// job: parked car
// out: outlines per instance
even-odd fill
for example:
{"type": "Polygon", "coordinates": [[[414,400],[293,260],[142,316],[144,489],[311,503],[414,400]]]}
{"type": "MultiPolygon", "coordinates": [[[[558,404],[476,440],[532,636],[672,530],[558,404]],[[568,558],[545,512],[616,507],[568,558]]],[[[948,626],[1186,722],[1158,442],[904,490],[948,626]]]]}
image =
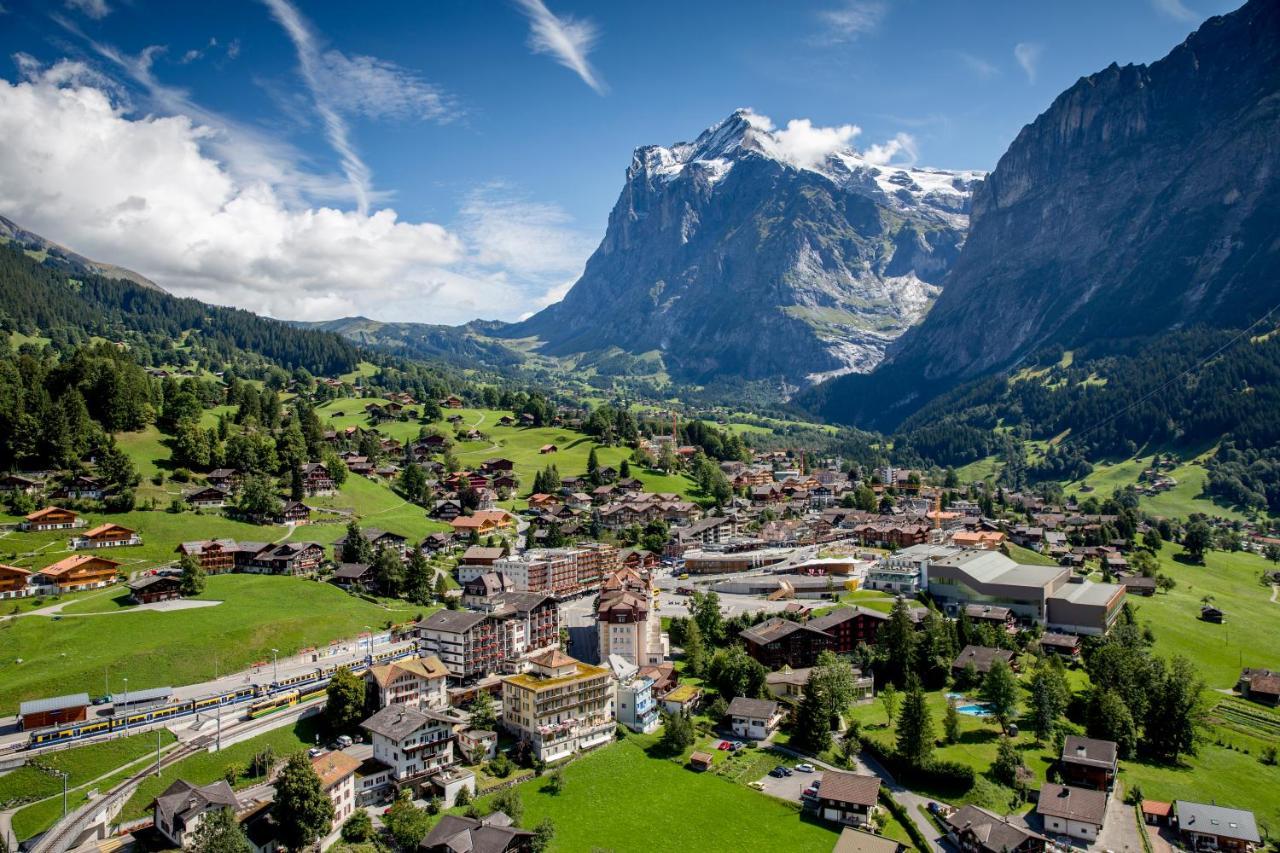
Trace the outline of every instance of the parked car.
{"type": "Polygon", "coordinates": [[[775,773],[782,777],[789,777],[793,775],[793,771],[789,768],[780,764],[773,769],[775,773]]]}
{"type": "Polygon", "coordinates": [[[350,736],[346,735],[343,735],[337,738],[337,743],[339,748],[346,748],[352,746],[354,742],[350,736]]]}
{"type": "Polygon", "coordinates": [[[813,764],[805,762],[796,765],[794,769],[797,771],[805,773],[812,773],[816,771],[816,768],[813,764]]]}
{"type": "Polygon", "coordinates": [[[803,790],[801,797],[804,799],[813,799],[817,797],[818,789],[816,785],[811,785],[803,790]]]}
{"type": "Polygon", "coordinates": [[[312,758],[318,757],[323,754],[325,750],[319,747],[313,747],[308,750],[308,756],[312,758]]]}
{"type": "Polygon", "coordinates": [[[782,778],[787,774],[784,772],[785,768],[780,767],[776,767],[770,771],[768,775],[775,778],[782,778]]]}

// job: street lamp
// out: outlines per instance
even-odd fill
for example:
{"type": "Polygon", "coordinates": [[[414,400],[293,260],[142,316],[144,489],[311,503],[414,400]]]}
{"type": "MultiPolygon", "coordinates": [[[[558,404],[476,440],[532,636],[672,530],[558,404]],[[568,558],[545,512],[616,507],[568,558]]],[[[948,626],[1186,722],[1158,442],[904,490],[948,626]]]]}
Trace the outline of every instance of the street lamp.
{"type": "Polygon", "coordinates": [[[367,652],[368,658],[372,659],[372,629],[370,625],[365,625],[364,628],[366,632],[367,652]]]}
{"type": "Polygon", "coordinates": [[[127,734],[129,720],[128,709],[128,677],[123,678],[124,690],[124,702],[123,700],[125,717],[124,726],[124,730],[127,734]]]}
{"type": "Polygon", "coordinates": [[[63,788],[62,795],[62,816],[65,820],[67,813],[67,792],[68,772],[62,771],[58,771],[62,779],[63,788]]]}
{"type": "Polygon", "coordinates": [[[279,650],[272,647],[271,651],[273,655],[273,681],[277,684],[279,680],[278,675],[278,660],[277,656],[279,650]]]}

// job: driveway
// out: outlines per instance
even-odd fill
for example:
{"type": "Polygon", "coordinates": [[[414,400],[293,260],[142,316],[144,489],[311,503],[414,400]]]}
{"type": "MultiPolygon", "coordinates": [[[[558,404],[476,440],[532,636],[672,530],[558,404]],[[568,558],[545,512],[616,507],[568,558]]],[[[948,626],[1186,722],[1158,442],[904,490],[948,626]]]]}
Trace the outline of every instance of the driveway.
{"type": "Polygon", "coordinates": [[[795,770],[792,776],[779,778],[772,777],[767,774],[759,780],[763,787],[763,792],[771,796],[793,802],[799,802],[803,790],[815,781],[821,780],[822,776],[821,771],[814,773],[803,773],[795,770]]]}
{"type": "Polygon", "coordinates": [[[1109,850],[1115,853],[1141,853],[1144,849],[1134,807],[1124,803],[1124,796],[1122,787],[1118,782],[1107,804],[1104,825],[1091,849],[1100,851],[1109,850]]]}

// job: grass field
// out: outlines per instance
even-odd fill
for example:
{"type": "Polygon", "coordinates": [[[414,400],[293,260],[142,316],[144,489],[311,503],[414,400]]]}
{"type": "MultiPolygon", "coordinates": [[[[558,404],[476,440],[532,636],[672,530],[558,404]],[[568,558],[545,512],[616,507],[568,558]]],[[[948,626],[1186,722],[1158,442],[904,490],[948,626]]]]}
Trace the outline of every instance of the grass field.
{"type": "Polygon", "coordinates": [[[998,456],[991,455],[955,469],[960,483],[964,484],[983,481],[996,475],[1002,463],[998,456]]]}
{"type": "Polygon", "coordinates": [[[1259,582],[1260,574],[1272,565],[1259,556],[1247,553],[1208,552],[1205,566],[1188,565],[1173,559],[1181,550],[1179,546],[1166,544],[1159,554],[1161,569],[1178,583],[1170,593],[1160,593],[1150,598],[1130,597],[1137,609],[1139,623],[1150,624],[1156,636],[1155,653],[1162,656],[1178,654],[1191,658],[1211,688],[1228,688],[1235,683],[1241,667],[1246,666],[1280,669],[1280,644],[1275,638],[1280,635],[1280,603],[1269,602],[1270,590],[1259,582]],[[1216,605],[1226,612],[1226,624],[1208,623],[1198,619],[1202,598],[1213,594],[1216,605]]]}
{"type": "MultiPolygon", "coordinates": [[[[307,498],[305,503],[315,508],[327,508],[353,512],[359,519],[362,527],[375,527],[408,536],[415,543],[430,533],[450,530],[450,525],[428,518],[423,508],[407,502],[392,490],[389,485],[361,476],[349,474],[337,495],[307,498]]],[[[308,540],[323,541],[328,537],[316,534],[312,527],[304,527],[295,532],[295,538],[308,540]]],[[[328,539],[329,543],[345,532],[345,524],[339,525],[343,533],[328,539]]]]}
{"type": "Polygon", "coordinates": [[[796,806],[768,797],[712,773],[697,774],[675,761],[650,757],[644,750],[655,738],[632,737],[577,760],[564,769],[565,787],[558,796],[545,791],[546,779],[535,779],[517,786],[524,804],[524,825],[532,826],[549,817],[556,828],[552,851],[584,851],[603,848],[615,851],[730,851],[734,853],[788,851],[830,851],[837,836],[831,829],[801,817],[796,806]]]}
{"type": "Polygon", "coordinates": [[[1010,558],[1021,564],[1028,565],[1055,566],[1059,564],[1050,557],[1030,549],[1020,546],[1008,541],[1004,546],[1007,550],[1010,558]]]}
{"type": "MultiPolygon", "coordinates": [[[[1247,516],[1237,510],[1217,504],[1206,497],[1201,497],[1208,474],[1201,461],[1214,451],[1210,449],[1196,457],[1177,466],[1168,472],[1178,483],[1174,488],[1153,496],[1141,496],[1139,502],[1141,509],[1156,516],[1184,518],[1195,512],[1235,520],[1245,520],[1247,516]]],[[[1140,473],[1151,466],[1154,455],[1144,455],[1113,463],[1095,463],[1093,472],[1081,481],[1065,484],[1065,494],[1084,497],[1090,494],[1102,499],[1111,495],[1116,489],[1137,484],[1140,473]],[[1081,488],[1086,485],[1093,488],[1087,495],[1081,488]]]]}
{"type": "MultiPolygon", "coordinates": [[[[20,701],[83,691],[98,694],[109,675],[111,688],[118,690],[127,675],[131,689],[194,683],[240,669],[271,656],[273,646],[285,654],[359,634],[365,626],[408,621],[425,610],[408,605],[393,611],[344,593],[332,585],[294,578],[254,575],[211,576],[202,598],[224,602],[218,606],[173,612],[124,612],[66,617],[56,622],[45,616],[25,616],[0,622],[0,645],[7,650],[0,664],[0,683],[4,683],[0,713],[13,713],[20,701]]],[[[88,608],[96,599],[76,606],[88,608]]]]}
{"type": "MultiPolygon", "coordinates": [[[[155,748],[156,738],[152,732],[100,743],[75,747],[41,756],[40,763],[51,770],[68,774],[67,787],[74,788],[98,778],[126,764],[152,754],[155,748]]],[[[0,777],[0,804],[20,799],[33,800],[61,793],[62,788],[61,776],[29,766],[24,766],[0,777]]],[[[176,738],[165,729],[160,736],[162,744],[172,743],[176,738]]]]}
{"type": "MultiPolygon", "coordinates": [[[[445,411],[446,417],[457,415],[463,419],[457,427],[441,420],[431,426],[451,431],[460,428],[480,430],[486,437],[484,441],[458,443],[453,450],[463,467],[474,468],[487,459],[499,456],[512,460],[523,491],[526,495],[538,471],[553,463],[562,476],[585,474],[590,449],[595,446],[601,465],[617,467],[632,453],[628,448],[599,446],[586,435],[565,428],[502,426],[497,421],[509,412],[486,409],[454,409],[445,411]],[[553,443],[559,450],[553,454],[540,454],[540,447],[553,443]]],[[[349,398],[332,401],[317,408],[317,413],[335,428],[369,425],[363,410],[368,403],[385,401],[349,398]]],[[[668,475],[658,471],[641,470],[637,466],[632,469],[633,476],[645,483],[646,490],[690,495],[695,489],[694,481],[683,475],[668,475]]],[[[397,422],[380,423],[376,428],[383,434],[406,443],[415,440],[421,428],[419,422],[397,422]]]]}
{"type": "Polygon", "coordinates": [[[236,765],[240,771],[235,787],[242,787],[261,780],[246,776],[248,762],[252,756],[269,746],[281,760],[292,753],[314,745],[319,728],[319,716],[313,716],[299,720],[296,724],[282,727],[225,748],[220,752],[202,752],[178,762],[163,770],[160,776],[146,779],[126,804],[121,816],[122,821],[133,820],[147,815],[150,802],[174,781],[180,778],[197,785],[204,785],[224,778],[224,772],[229,765],[236,765]]]}

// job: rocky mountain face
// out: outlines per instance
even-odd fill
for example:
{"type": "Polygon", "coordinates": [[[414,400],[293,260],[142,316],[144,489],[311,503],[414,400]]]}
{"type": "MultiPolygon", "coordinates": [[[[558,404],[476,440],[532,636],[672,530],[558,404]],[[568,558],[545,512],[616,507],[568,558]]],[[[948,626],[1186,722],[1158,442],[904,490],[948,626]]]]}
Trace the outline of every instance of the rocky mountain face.
{"type": "Polygon", "coordinates": [[[17,243],[29,252],[44,253],[44,262],[60,266],[73,274],[79,272],[99,275],[109,278],[126,280],[152,290],[162,290],[159,285],[142,275],[126,268],[89,259],[22,227],[4,216],[0,216],[0,243],[17,243]]]}
{"type": "Polygon", "coordinates": [[[816,156],[797,153],[767,119],[742,109],[689,143],[636,149],[604,239],[563,301],[500,333],[507,337],[541,339],[543,352],[552,356],[619,350],[635,354],[658,353],[674,377],[700,383],[724,377],[776,381],[793,388],[852,371],[868,371],[880,362],[887,346],[928,310],[965,237],[971,191],[981,174],[879,165],[848,148],[816,156]]]}
{"type": "Polygon", "coordinates": [[[1280,3],[1254,0],[1233,13],[1211,19],[1164,58],[1149,66],[1112,66],[1077,82],[1019,134],[995,169],[974,192],[969,237],[927,319],[896,342],[885,365],[867,382],[839,380],[807,397],[817,408],[840,420],[890,425],[937,390],[1014,365],[1030,354],[1051,347],[1090,347],[1095,354],[1116,343],[1198,323],[1244,328],[1280,300],[1280,3]]]}

